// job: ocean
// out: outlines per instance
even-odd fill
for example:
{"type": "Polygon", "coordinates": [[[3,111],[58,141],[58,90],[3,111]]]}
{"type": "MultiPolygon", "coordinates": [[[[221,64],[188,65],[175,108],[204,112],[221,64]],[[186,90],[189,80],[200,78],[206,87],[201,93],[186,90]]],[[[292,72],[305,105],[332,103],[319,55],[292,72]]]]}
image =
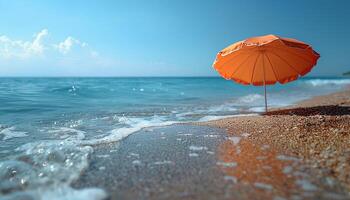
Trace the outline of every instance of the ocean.
{"type": "MultiPolygon", "coordinates": [[[[76,191],[69,186],[89,164],[89,155],[93,150],[93,145],[106,144],[119,141],[131,134],[135,134],[143,128],[169,125],[182,122],[205,121],[240,115],[254,115],[264,111],[264,98],[263,87],[244,86],[216,77],[172,77],[164,78],[158,77],[136,78],[0,78],[0,197],[9,198],[16,195],[30,195],[36,198],[67,199],[74,197],[74,199],[101,199],[104,195],[103,191],[97,188],[76,191]]],[[[283,85],[278,84],[267,87],[268,104],[270,108],[290,105],[313,96],[322,95],[338,91],[350,83],[350,79],[335,77],[313,77],[302,78],[294,82],[283,85]]]]}

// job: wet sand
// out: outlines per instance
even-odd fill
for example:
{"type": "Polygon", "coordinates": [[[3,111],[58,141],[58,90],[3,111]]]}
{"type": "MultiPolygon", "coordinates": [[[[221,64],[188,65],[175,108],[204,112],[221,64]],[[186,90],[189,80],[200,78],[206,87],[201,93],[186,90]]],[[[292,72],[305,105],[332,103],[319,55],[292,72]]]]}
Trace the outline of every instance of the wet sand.
{"type": "Polygon", "coordinates": [[[102,187],[109,195],[109,199],[277,199],[350,199],[350,151],[350,90],[305,101],[297,105],[286,108],[274,110],[263,116],[236,117],[208,122],[189,124],[182,124],[164,127],[145,129],[128,137],[120,142],[107,145],[95,146],[90,159],[90,166],[72,186],[76,188],[92,187],[102,187]]]}
{"type": "Polygon", "coordinates": [[[132,135],[120,142],[108,145],[96,146],[91,158],[90,166],[81,177],[73,186],[77,188],[82,188],[91,186],[104,188],[110,196],[110,199],[199,199],[199,197],[206,197],[210,199],[214,199],[218,197],[224,199],[228,192],[235,192],[229,189],[231,180],[224,181],[224,174],[218,167],[215,152],[217,147],[221,142],[225,141],[226,135],[224,131],[215,128],[184,125],[175,125],[159,128],[145,129],[138,133],[132,135]]]}

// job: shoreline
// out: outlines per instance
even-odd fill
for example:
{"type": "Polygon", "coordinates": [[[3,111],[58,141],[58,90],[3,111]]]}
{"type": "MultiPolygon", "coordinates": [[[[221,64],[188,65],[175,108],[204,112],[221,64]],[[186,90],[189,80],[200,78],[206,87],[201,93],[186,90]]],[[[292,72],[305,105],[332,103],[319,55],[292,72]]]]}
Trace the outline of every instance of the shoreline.
{"type": "Polygon", "coordinates": [[[349,162],[350,154],[345,150],[350,149],[350,128],[350,89],[324,96],[320,96],[283,108],[275,109],[266,115],[240,116],[204,122],[181,123],[162,127],[149,127],[129,136],[121,141],[94,146],[94,151],[90,157],[90,165],[72,185],[73,188],[80,189],[91,187],[97,187],[105,190],[111,199],[243,199],[349,199],[349,162]],[[305,105],[302,109],[299,105],[305,105]]]}

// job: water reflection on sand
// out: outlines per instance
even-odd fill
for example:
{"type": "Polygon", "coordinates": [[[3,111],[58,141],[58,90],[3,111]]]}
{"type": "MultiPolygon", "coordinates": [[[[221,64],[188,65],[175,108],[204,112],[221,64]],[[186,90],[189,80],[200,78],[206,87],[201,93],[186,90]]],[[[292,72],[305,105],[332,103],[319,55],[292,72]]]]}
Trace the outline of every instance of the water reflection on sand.
{"type": "Polygon", "coordinates": [[[217,160],[217,165],[225,174],[224,179],[228,184],[232,184],[232,190],[239,191],[244,199],[309,199],[307,198],[315,199],[319,197],[325,199],[330,197],[340,199],[345,199],[344,195],[333,193],[331,188],[329,192],[328,190],[330,187],[320,181],[316,181],[312,179],[311,174],[305,172],[303,162],[298,158],[292,156],[281,154],[268,145],[257,145],[250,142],[246,133],[241,135],[228,137],[218,148],[217,160]]]}

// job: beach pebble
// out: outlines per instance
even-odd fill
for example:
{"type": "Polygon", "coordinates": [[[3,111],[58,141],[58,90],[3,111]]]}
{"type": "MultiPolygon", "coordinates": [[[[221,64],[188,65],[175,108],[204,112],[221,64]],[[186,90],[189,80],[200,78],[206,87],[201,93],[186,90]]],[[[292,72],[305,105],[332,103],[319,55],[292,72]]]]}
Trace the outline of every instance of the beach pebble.
{"type": "Polygon", "coordinates": [[[273,189],[272,185],[264,183],[259,182],[255,182],[257,183],[254,183],[254,186],[257,188],[267,190],[272,190],[273,189]]]}
{"type": "Polygon", "coordinates": [[[218,165],[224,167],[236,167],[237,165],[237,163],[235,162],[224,162],[220,161],[216,163],[218,165]]]}
{"type": "Polygon", "coordinates": [[[198,157],[199,155],[200,154],[194,153],[189,153],[189,157],[198,157]]]}
{"type": "Polygon", "coordinates": [[[298,185],[304,190],[307,191],[313,191],[318,190],[316,189],[318,188],[307,180],[303,179],[301,180],[297,180],[296,183],[298,185]]]}
{"type": "Polygon", "coordinates": [[[232,176],[224,176],[224,180],[226,181],[230,181],[236,184],[238,181],[236,177],[232,176]]]}

